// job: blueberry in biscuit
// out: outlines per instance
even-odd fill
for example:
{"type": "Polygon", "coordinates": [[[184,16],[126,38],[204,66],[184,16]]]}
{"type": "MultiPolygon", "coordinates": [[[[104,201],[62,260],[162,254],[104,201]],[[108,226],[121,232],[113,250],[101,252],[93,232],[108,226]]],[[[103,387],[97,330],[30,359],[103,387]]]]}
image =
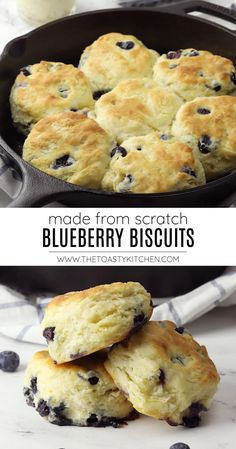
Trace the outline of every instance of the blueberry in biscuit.
{"type": "MultiPolygon", "coordinates": [[[[110,161],[110,153],[114,145],[113,141],[109,136],[94,120],[90,119],[78,112],[65,112],[42,119],[35,125],[25,141],[23,148],[23,159],[42,171],[50,175],[71,183],[86,187],[99,189],[101,186],[101,182],[110,161]]],[[[53,329],[49,333],[49,340],[53,329]]]]}
{"type": "Polygon", "coordinates": [[[130,35],[124,35],[120,33],[108,33],[100,37],[85,49],[80,59],[79,66],[90,82],[93,90],[93,95],[96,100],[104,93],[112,89],[121,81],[126,79],[135,78],[152,77],[152,71],[159,54],[153,50],[148,49],[143,43],[134,36],[130,35]]]}
{"type": "Polygon", "coordinates": [[[138,412],[158,419],[167,421],[170,425],[183,425],[187,427],[195,427],[199,425],[202,412],[209,408],[218,385],[219,377],[215,367],[204,346],[199,345],[188,332],[176,327],[174,323],[168,321],[160,322],[150,322],[146,324],[126,342],[117,344],[111,349],[105,362],[105,366],[117,386],[122,390],[138,412]]]}
{"type": "Polygon", "coordinates": [[[184,101],[189,101],[198,97],[220,95],[232,94],[236,92],[236,70],[232,62],[228,59],[218,55],[215,55],[208,51],[199,50],[191,49],[183,49],[175,51],[170,51],[166,54],[162,55],[157,61],[154,67],[154,79],[162,85],[169,88],[181,97],[184,101]]]}
{"type": "Polygon", "coordinates": [[[176,138],[189,146],[196,152],[197,152],[205,171],[207,180],[210,180],[231,172],[236,169],[236,109],[236,96],[216,96],[212,97],[195,98],[196,99],[183,105],[177,113],[176,118],[173,124],[172,131],[176,138]]]}
{"type": "Polygon", "coordinates": [[[57,297],[47,306],[44,318],[42,322],[43,333],[48,344],[49,353],[53,360],[59,364],[80,358],[84,356],[92,353],[125,339],[132,332],[139,329],[150,317],[152,312],[149,293],[138,282],[130,282],[124,283],[118,282],[112,284],[102,285],[79,292],[72,292],[57,297]],[[48,337],[48,329],[54,329],[53,334],[53,339],[48,337]]]}
{"type": "Polygon", "coordinates": [[[157,133],[152,133],[145,136],[132,137],[122,142],[120,146],[114,148],[111,153],[110,165],[102,181],[102,186],[104,190],[124,193],[152,193],[182,190],[205,184],[205,174],[201,163],[197,154],[187,145],[172,136],[165,137],[157,133]]]}
{"type": "Polygon", "coordinates": [[[125,397],[118,389],[104,367],[104,353],[100,353],[86,358],[79,362],[72,362],[60,365],[55,365],[51,359],[47,351],[36,352],[29,363],[25,373],[24,384],[24,395],[28,405],[34,407],[41,417],[53,424],[61,426],[73,425],[80,426],[88,426],[103,427],[110,426],[119,427],[127,420],[134,417],[133,412],[133,407],[125,397]]]}
{"type": "Polygon", "coordinates": [[[28,134],[33,125],[43,118],[65,111],[80,111],[92,109],[94,105],[91,88],[89,82],[84,75],[82,71],[70,64],[65,64],[58,62],[41,61],[40,63],[31,65],[20,69],[20,72],[16,79],[11,91],[10,100],[11,110],[13,121],[18,130],[24,134],[28,134]]]}

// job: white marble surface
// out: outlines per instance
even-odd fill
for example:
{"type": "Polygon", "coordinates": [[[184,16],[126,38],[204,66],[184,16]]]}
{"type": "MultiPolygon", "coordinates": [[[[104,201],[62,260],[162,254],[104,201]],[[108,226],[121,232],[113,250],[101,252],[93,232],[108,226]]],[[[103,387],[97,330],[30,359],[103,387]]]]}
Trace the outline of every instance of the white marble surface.
{"type": "Polygon", "coordinates": [[[0,449],[7,449],[119,449],[123,448],[134,449],[169,449],[170,445],[179,441],[189,444],[191,449],[235,449],[236,420],[236,306],[224,309],[216,309],[188,326],[200,343],[205,344],[221,375],[221,382],[212,407],[202,420],[202,425],[195,429],[188,429],[180,427],[170,427],[166,423],[143,417],[121,429],[106,428],[102,429],[67,427],[57,427],[46,422],[31,408],[26,405],[22,394],[22,384],[23,372],[30,356],[39,347],[29,344],[23,344],[0,336],[0,350],[14,350],[18,352],[22,361],[19,371],[11,374],[0,372],[0,449]]]}

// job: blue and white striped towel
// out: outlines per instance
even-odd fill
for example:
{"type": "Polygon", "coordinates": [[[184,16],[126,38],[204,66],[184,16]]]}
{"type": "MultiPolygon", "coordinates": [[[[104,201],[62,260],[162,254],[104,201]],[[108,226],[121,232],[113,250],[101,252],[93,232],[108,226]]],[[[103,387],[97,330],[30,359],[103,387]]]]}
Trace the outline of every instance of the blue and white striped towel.
{"type": "MultiPolygon", "coordinates": [[[[186,294],[169,300],[154,300],[155,307],[152,318],[154,320],[163,320],[168,319],[174,321],[178,326],[183,325],[198,318],[212,309],[219,306],[225,306],[236,305],[236,267],[232,268],[228,268],[224,274],[214,280],[209,282],[186,294]]],[[[45,341],[42,337],[40,326],[45,307],[52,298],[48,297],[26,298],[21,294],[4,286],[0,286],[0,333],[11,338],[22,341],[35,343],[44,345],[45,341]]]]}

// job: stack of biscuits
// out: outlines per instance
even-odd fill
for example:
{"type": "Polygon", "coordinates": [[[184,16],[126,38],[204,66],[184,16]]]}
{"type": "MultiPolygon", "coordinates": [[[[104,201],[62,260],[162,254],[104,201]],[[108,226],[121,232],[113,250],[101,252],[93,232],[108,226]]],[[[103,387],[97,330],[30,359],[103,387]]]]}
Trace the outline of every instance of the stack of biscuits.
{"type": "Polygon", "coordinates": [[[118,282],[88,289],[84,291],[68,293],[57,297],[48,304],[42,324],[43,333],[48,345],[48,350],[35,353],[26,370],[24,384],[24,394],[28,405],[33,406],[40,415],[53,424],[102,427],[110,426],[119,427],[128,420],[135,419],[139,413],[167,422],[172,425],[184,425],[188,427],[195,427],[199,424],[201,412],[208,410],[217,389],[219,378],[217,371],[204,346],[200,346],[183,327],[176,327],[174,323],[167,321],[154,322],[149,320],[153,309],[150,294],[137,282],[118,282]]]}
{"type": "Polygon", "coordinates": [[[158,52],[148,48],[134,36],[113,32],[100,37],[84,50],[77,67],[59,62],[44,61],[22,68],[11,90],[10,101],[13,121],[18,131],[27,136],[23,148],[23,159],[50,175],[82,187],[121,193],[156,193],[183,190],[203,185],[208,181],[215,179],[236,169],[236,70],[231,60],[207,51],[190,48],[168,52],[160,56],[158,52]]]}

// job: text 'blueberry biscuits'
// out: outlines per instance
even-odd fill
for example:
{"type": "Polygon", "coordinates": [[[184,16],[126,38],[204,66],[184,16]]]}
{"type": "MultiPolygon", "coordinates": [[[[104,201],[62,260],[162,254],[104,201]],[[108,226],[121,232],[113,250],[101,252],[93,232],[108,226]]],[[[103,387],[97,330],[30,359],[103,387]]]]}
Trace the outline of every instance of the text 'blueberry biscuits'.
{"type": "Polygon", "coordinates": [[[219,378],[217,371],[204,346],[200,346],[184,328],[176,328],[175,324],[168,321],[162,322],[149,322],[127,341],[114,346],[109,353],[105,366],[116,384],[126,395],[137,411],[144,414],[161,420],[165,420],[172,425],[182,424],[188,427],[195,427],[199,424],[201,412],[207,410],[217,389],[219,378]]]}
{"type": "Polygon", "coordinates": [[[89,83],[82,71],[70,64],[65,64],[58,62],[41,61],[40,63],[32,65],[22,68],[16,79],[11,91],[10,100],[13,121],[18,130],[27,135],[33,125],[43,118],[55,114],[66,111],[79,111],[92,109],[94,105],[91,88],[89,83]]]}
{"type": "Polygon", "coordinates": [[[195,50],[190,48],[182,50],[170,51],[166,54],[162,55],[157,61],[154,68],[154,79],[159,83],[166,87],[170,88],[182,98],[187,101],[192,100],[197,97],[207,96],[224,95],[236,93],[236,70],[233,64],[230,60],[220,56],[215,55],[208,51],[195,50]]]}
{"type": "Polygon", "coordinates": [[[79,66],[89,80],[93,90],[94,97],[96,100],[104,93],[112,89],[122,80],[139,77],[139,78],[148,77],[152,77],[153,67],[159,55],[158,53],[153,50],[148,49],[143,43],[134,36],[130,35],[124,35],[120,33],[109,33],[100,37],[91,45],[84,50],[80,60],[79,66]]]}
{"type": "Polygon", "coordinates": [[[182,190],[205,184],[205,173],[199,158],[191,148],[167,134],[159,135],[156,133],[152,133],[145,136],[132,137],[123,142],[112,150],[110,166],[105,175],[102,182],[103,189],[111,191],[127,193],[147,193],[164,192],[182,190]]]}
{"type": "Polygon", "coordinates": [[[125,339],[133,332],[143,325],[150,318],[152,311],[152,306],[150,294],[146,291],[142,285],[136,282],[130,282],[124,283],[118,282],[112,284],[102,285],[79,292],[71,292],[57,297],[47,306],[44,318],[42,322],[43,334],[47,342],[50,355],[53,360],[59,364],[65,362],[85,356],[125,339]]]}
{"type": "Polygon", "coordinates": [[[71,112],[65,112],[40,120],[33,128],[24,144],[23,151],[23,158],[32,165],[48,174],[56,177],[68,182],[85,187],[96,188],[100,188],[102,179],[109,164],[110,160],[110,152],[114,145],[111,139],[108,135],[95,121],[88,118],[81,113],[71,112]]]}
{"type": "Polygon", "coordinates": [[[55,365],[51,359],[47,351],[36,352],[28,365],[24,379],[24,395],[28,405],[34,407],[37,412],[45,419],[51,423],[61,426],[71,425],[82,426],[104,427],[109,426],[119,427],[126,420],[134,417],[132,413],[133,407],[116,386],[104,367],[104,354],[99,354],[85,358],[79,362],[72,362],[60,365],[55,365]]]}
{"type": "Polygon", "coordinates": [[[220,97],[209,97],[198,98],[182,106],[178,112],[172,130],[173,134],[180,140],[188,145],[195,151],[197,151],[204,168],[208,181],[230,172],[236,169],[236,97],[232,96],[222,96],[220,97]]]}
{"type": "Polygon", "coordinates": [[[164,133],[169,131],[178,110],[183,103],[181,99],[171,91],[158,85],[155,81],[145,78],[141,79],[133,79],[120,82],[111,92],[104,95],[96,102],[95,109],[95,117],[100,126],[107,130],[119,144],[126,139],[133,136],[144,135],[156,130],[164,133]]]}

